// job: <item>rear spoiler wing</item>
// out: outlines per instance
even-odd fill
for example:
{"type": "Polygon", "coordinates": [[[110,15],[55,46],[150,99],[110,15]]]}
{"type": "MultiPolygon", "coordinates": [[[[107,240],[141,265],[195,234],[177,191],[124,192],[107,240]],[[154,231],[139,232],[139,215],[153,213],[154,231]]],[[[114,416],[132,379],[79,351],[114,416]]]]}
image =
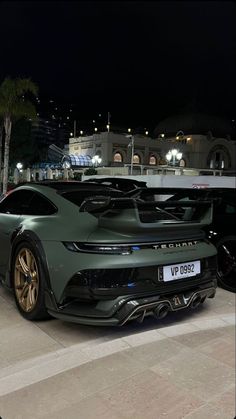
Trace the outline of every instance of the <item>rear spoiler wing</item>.
{"type": "Polygon", "coordinates": [[[188,226],[194,229],[204,227],[212,222],[213,206],[211,201],[169,201],[145,202],[132,198],[115,198],[100,196],[88,197],[82,204],[80,208],[80,212],[88,212],[98,218],[98,226],[119,231],[122,227],[122,231],[135,231],[168,228],[182,227],[186,228],[188,226]],[[150,214],[152,210],[152,216],[156,212],[157,216],[155,220],[143,222],[141,214],[145,213],[150,214]],[[160,213],[160,219],[157,218],[160,213]]]}
{"type": "Polygon", "coordinates": [[[184,221],[198,222],[202,225],[208,225],[212,223],[213,213],[213,202],[210,200],[198,201],[194,200],[182,201],[169,200],[165,201],[160,201],[153,203],[159,208],[163,209],[168,212],[174,215],[178,214],[177,217],[184,221]],[[179,211],[181,210],[182,214],[179,211]]]}
{"type": "Polygon", "coordinates": [[[138,188],[132,189],[132,190],[125,193],[125,196],[130,197],[138,197],[140,193],[147,196],[151,194],[162,195],[173,195],[178,192],[189,189],[192,190],[192,188],[171,187],[140,187],[138,188]]]}
{"type": "MultiPolygon", "coordinates": [[[[167,196],[167,199],[175,199],[175,195],[182,194],[189,195],[190,200],[210,200],[214,202],[221,202],[223,198],[213,196],[209,198],[208,192],[212,190],[209,188],[199,189],[183,187],[147,187],[145,188],[137,188],[132,190],[125,193],[125,196],[128,197],[138,199],[144,199],[144,201],[146,196],[151,202],[153,200],[149,198],[156,195],[161,197],[160,201],[164,200],[163,196],[167,196]]],[[[159,199],[156,199],[155,202],[159,202],[159,199]]]]}

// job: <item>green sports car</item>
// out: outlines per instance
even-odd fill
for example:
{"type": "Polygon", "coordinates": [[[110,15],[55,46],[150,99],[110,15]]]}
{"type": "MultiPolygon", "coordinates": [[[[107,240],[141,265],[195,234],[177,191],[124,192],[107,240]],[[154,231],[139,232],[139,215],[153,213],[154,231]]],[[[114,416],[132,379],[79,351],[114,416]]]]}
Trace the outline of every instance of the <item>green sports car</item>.
{"type": "Polygon", "coordinates": [[[141,322],[147,316],[152,315],[159,319],[165,317],[169,312],[189,308],[195,308],[207,298],[214,298],[216,286],[216,249],[205,237],[202,227],[211,222],[212,207],[210,202],[187,201],[185,206],[188,213],[186,221],[175,216],[166,207],[181,205],[175,201],[166,203],[144,202],[137,198],[126,198],[123,192],[96,183],[43,181],[38,183],[28,183],[12,190],[0,203],[0,280],[3,285],[13,290],[17,306],[21,314],[28,320],[42,319],[49,315],[65,320],[84,324],[103,325],[124,325],[128,320],[136,319],[141,322]],[[194,219],[188,216],[194,206],[194,219]]]}

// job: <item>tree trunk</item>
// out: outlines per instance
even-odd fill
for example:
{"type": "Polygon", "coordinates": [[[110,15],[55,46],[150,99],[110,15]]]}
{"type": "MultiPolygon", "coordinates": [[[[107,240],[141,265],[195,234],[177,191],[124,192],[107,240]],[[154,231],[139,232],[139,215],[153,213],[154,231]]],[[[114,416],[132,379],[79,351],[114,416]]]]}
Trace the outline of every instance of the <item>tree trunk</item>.
{"type": "Polygon", "coordinates": [[[3,142],[3,125],[0,125],[0,193],[1,195],[2,185],[2,158],[3,142]]]}
{"type": "Polygon", "coordinates": [[[5,136],[4,151],[4,156],[3,175],[3,193],[4,195],[7,191],[8,185],[8,181],[9,161],[9,150],[11,134],[12,122],[10,116],[6,116],[4,119],[5,136]]]}

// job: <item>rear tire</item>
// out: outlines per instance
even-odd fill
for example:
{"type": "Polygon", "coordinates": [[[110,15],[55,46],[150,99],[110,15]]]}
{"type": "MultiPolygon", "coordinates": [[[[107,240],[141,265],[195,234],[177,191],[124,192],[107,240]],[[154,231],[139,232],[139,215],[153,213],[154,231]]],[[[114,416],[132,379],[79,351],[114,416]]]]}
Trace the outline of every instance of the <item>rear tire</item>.
{"type": "Polygon", "coordinates": [[[45,301],[45,282],[42,264],[38,255],[38,252],[32,244],[28,242],[22,242],[17,247],[14,253],[11,266],[12,282],[16,304],[18,309],[22,316],[28,320],[35,320],[44,319],[50,317],[46,310],[45,301]]]}
{"type": "Polygon", "coordinates": [[[222,239],[216,245],[218,252],[218,271],[217,273],[218,285],[223,288],[232,292],[236,292],[236,236],[230,236],[222,239]]]}

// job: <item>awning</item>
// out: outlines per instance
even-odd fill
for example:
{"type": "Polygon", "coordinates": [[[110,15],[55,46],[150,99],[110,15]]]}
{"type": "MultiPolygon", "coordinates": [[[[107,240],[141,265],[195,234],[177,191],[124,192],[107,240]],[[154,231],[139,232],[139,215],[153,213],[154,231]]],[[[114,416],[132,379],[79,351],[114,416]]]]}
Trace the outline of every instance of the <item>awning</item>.
{"type": "Polygon", "coordinates": [[[62,160],[62,165],[67,163],[68,165],[69,166],[73,168],[77,167],[86,166],[92,166],[92,161],[90,156],[86,155],[74,155],[70,154],[65,156],[64,156],[62,160]]]}

